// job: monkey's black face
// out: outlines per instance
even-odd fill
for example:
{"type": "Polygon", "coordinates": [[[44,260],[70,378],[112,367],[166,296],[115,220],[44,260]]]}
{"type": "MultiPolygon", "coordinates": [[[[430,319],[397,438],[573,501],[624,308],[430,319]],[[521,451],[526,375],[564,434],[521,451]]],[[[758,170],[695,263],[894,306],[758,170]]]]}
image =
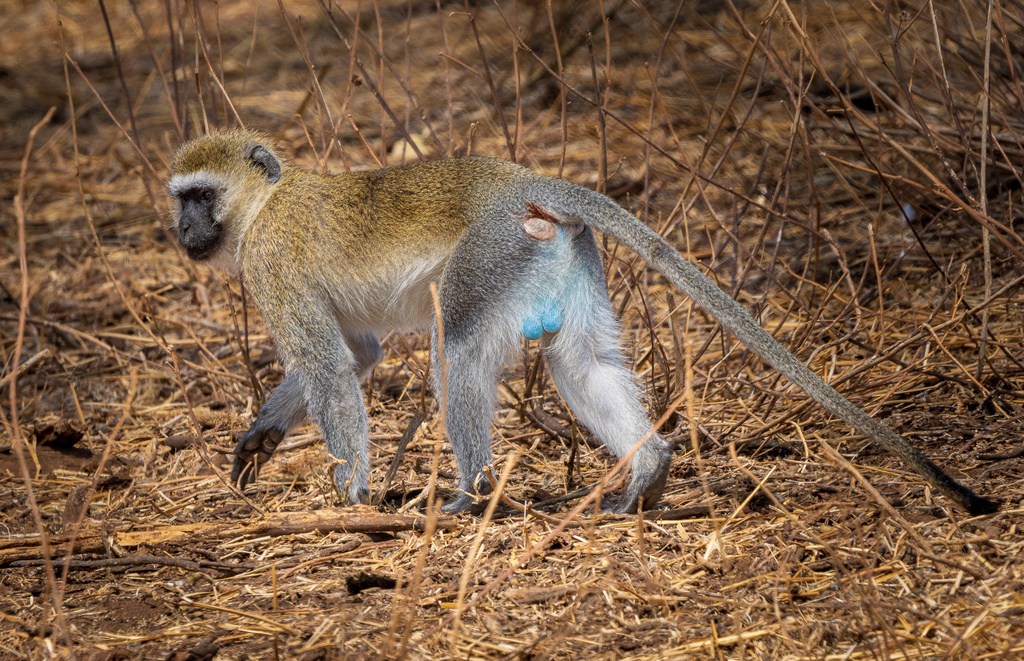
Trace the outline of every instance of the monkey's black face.
{"type": "Polygon", "coordinates": [[[214,255],[221,246],[224,238],[223,225],[215,220],[214,210],[217,199],[217,190],[208,186],[198,186],[177,193],[180,207],[178,222],[179,243],[192,260],[204,260],[214,255]]]}

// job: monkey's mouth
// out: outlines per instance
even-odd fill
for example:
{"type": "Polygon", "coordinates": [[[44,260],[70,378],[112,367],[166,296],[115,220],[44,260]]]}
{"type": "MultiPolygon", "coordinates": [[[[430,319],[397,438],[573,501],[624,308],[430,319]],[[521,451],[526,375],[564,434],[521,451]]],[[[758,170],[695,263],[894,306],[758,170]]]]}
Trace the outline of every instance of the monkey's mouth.
{"type": "Polygon", "coordinates": [[[204,261],[212,257],[217,252],[218,247],[207,244],[195,245],[189,245],[182,241],[181,244],[189,258],[195,261],[204,261]]]}
{"type": "Polygon", "coordinates": [[[179,227],[179,243],[191,260],[204,261],[214,256],[221,248],[223,241],[223,230],[219,224],[204,228],[197,226],[193,226],[183,229],[179,227]]]}

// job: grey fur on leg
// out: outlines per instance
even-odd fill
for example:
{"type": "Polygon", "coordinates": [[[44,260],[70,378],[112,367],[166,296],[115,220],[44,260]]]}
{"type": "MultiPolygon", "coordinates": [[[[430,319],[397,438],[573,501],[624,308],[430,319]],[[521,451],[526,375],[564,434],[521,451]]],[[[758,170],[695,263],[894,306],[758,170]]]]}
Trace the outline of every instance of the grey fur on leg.
{"type": "MultiPolygon", "coordinates": [[[[619,327],[609,304],[599,255],[589,230],[576,241],[576,268],[587,276],[564,294],[563,312],[564,322],[561,331],[546,344],[545,355],[559,393],[579,420],[589,429],[619,458],[626,456],[637,442],[649,433],[652,425],[644,409],[633,372],[624,366],[622,352],[618,342],[619,327]]],[[[671,447],[656,433],[634,452],[631,465],[632,479],[623,496],[604,500],[603,509],[634,514],[641,501],[652,507],[659,499],[666,483],[671,461],[671,447]]]]}
{"type": "MultiPolygon", "coordinates": [[[[354,435],[342,437],[337,454],[332,448],[332,443],[328,441],[328,448],[332,456],[347,463],[335,466],[334,477],[339,493],[343,495],[348,504],[368,504],[370,500],[369,482],[370,468],[369,445],[369,429],[366,409],[362,399],[362,393],[359,383],[369,378],[373,370],[383,359],[383,351],[376,335],[372,333],[345,334],[346,344],[353,354],[355,383],[343,373],[341,377],[342,388],[348,388],[355,401],[350,405],[349,412],[354,408],[357,415],[356,428],[363,430],[361,437],[354,435]],[[348,466],[351,461],[355,471],[348,466]],[[353,453],[353,441],[356,446],[353,453]]],[[[343,418],[342,425],[349,422],[343,418]]]]}
{"type": "MultiPolygon", "coordinates": [[[[483,468],[492,464],[490,429],[497,395],[495,373],[497,369],[492,358],[487,355],[487,339],[482,332],[469,338],[446,342],[444,349],[448,370],[447,378],[446,421],[447,433],[453,449],[460,477],[459,488],[463,493],[444,507],[444,512],[453,513],[478,509],[473,495],[482,495],[490,491],[490,485],[483,473],[483,468]]],[[[443,393],[436,348],[433,352],[435,393],[443,393]]]]}
{"type": "MultiPolygon", "coordinates": [[[[641,438],[648,434],[652,425],[640,403],[638,390],[633,382],[633,373],[622,366],[620,355],[603,354],[583,338],[560,334],[546,352],[551,373],[561,395],[581,423],[589,429],[619,458],[625,456],[641,438]]],[[[640,499],[649,506],[658,501],[665,486],[670,466],[671,448],[658,434],[653,434],[633,455],[631,467],[632,478],[623,497],[604,501],[604,509],[628,513],[636,512],[640,499]]]]}
{"type": "Polygon", "coordinates": [[[330,455],[340,462],[334,469],[334,481],[343,499],[349,504],[369,502],[369,478],[370,470],[368,421],[353,355],[346,346],[340,345],[335,364],[327,361],[320,365],[316,376],[307,378],[306,397],[309,412],[319,424],[330,455]]]}
{"type": "Polygon", "coordinates": [[[481,512],[487,502],[479,498],[492,490],[482,470],[492,463],[491,430],[497,396],[497,377],[504,359],[512,354],[519,341],[519,312],[529,291],[525,283],[533,266],[530,253],[537,250],[535,241],[525,239],[518,222],[513,223],[506,209],[493,210],[496,217],[507,216],[510,223],[477,223],[469,228],[456,247],[439,283],[445,338],[443,350],[447,367],[446,389],[442,383],[437,347],[438,334],[435,326],[432,345],[432,374],[435,397],[441,402],[442,393],[446,393],[446,428],[459,471],[461,495],[444,507],[446,513],[481,512]],[[479,260],[479,254],[501,254],[503,259],[479,260]]]}

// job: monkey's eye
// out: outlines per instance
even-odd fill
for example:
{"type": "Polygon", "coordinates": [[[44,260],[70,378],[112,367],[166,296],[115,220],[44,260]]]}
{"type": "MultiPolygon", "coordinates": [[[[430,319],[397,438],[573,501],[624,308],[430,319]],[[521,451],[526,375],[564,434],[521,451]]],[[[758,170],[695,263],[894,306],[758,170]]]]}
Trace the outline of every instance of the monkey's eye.
{"type": "Polygon", "coordinates": [[[208,204],[214,200],[216,196],[216,189],[209,187],[196,187],[181,192],[179,195],[180,199],[183,204],[196,203],[208,204]]]}

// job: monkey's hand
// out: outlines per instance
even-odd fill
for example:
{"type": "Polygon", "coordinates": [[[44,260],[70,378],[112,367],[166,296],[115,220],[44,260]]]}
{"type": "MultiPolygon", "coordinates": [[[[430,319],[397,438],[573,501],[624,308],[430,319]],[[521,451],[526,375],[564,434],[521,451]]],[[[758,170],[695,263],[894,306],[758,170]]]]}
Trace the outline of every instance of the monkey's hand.
{"type": "Polygon", "coordinates": [[[231,474],[231,482],[241,487],[245,486],[256,478],[259,467],[266,463],[283,440],[286,432],[282,429],[262,427],[258,419],[237,444],[234,450],[235,456],[231,474]]]}

